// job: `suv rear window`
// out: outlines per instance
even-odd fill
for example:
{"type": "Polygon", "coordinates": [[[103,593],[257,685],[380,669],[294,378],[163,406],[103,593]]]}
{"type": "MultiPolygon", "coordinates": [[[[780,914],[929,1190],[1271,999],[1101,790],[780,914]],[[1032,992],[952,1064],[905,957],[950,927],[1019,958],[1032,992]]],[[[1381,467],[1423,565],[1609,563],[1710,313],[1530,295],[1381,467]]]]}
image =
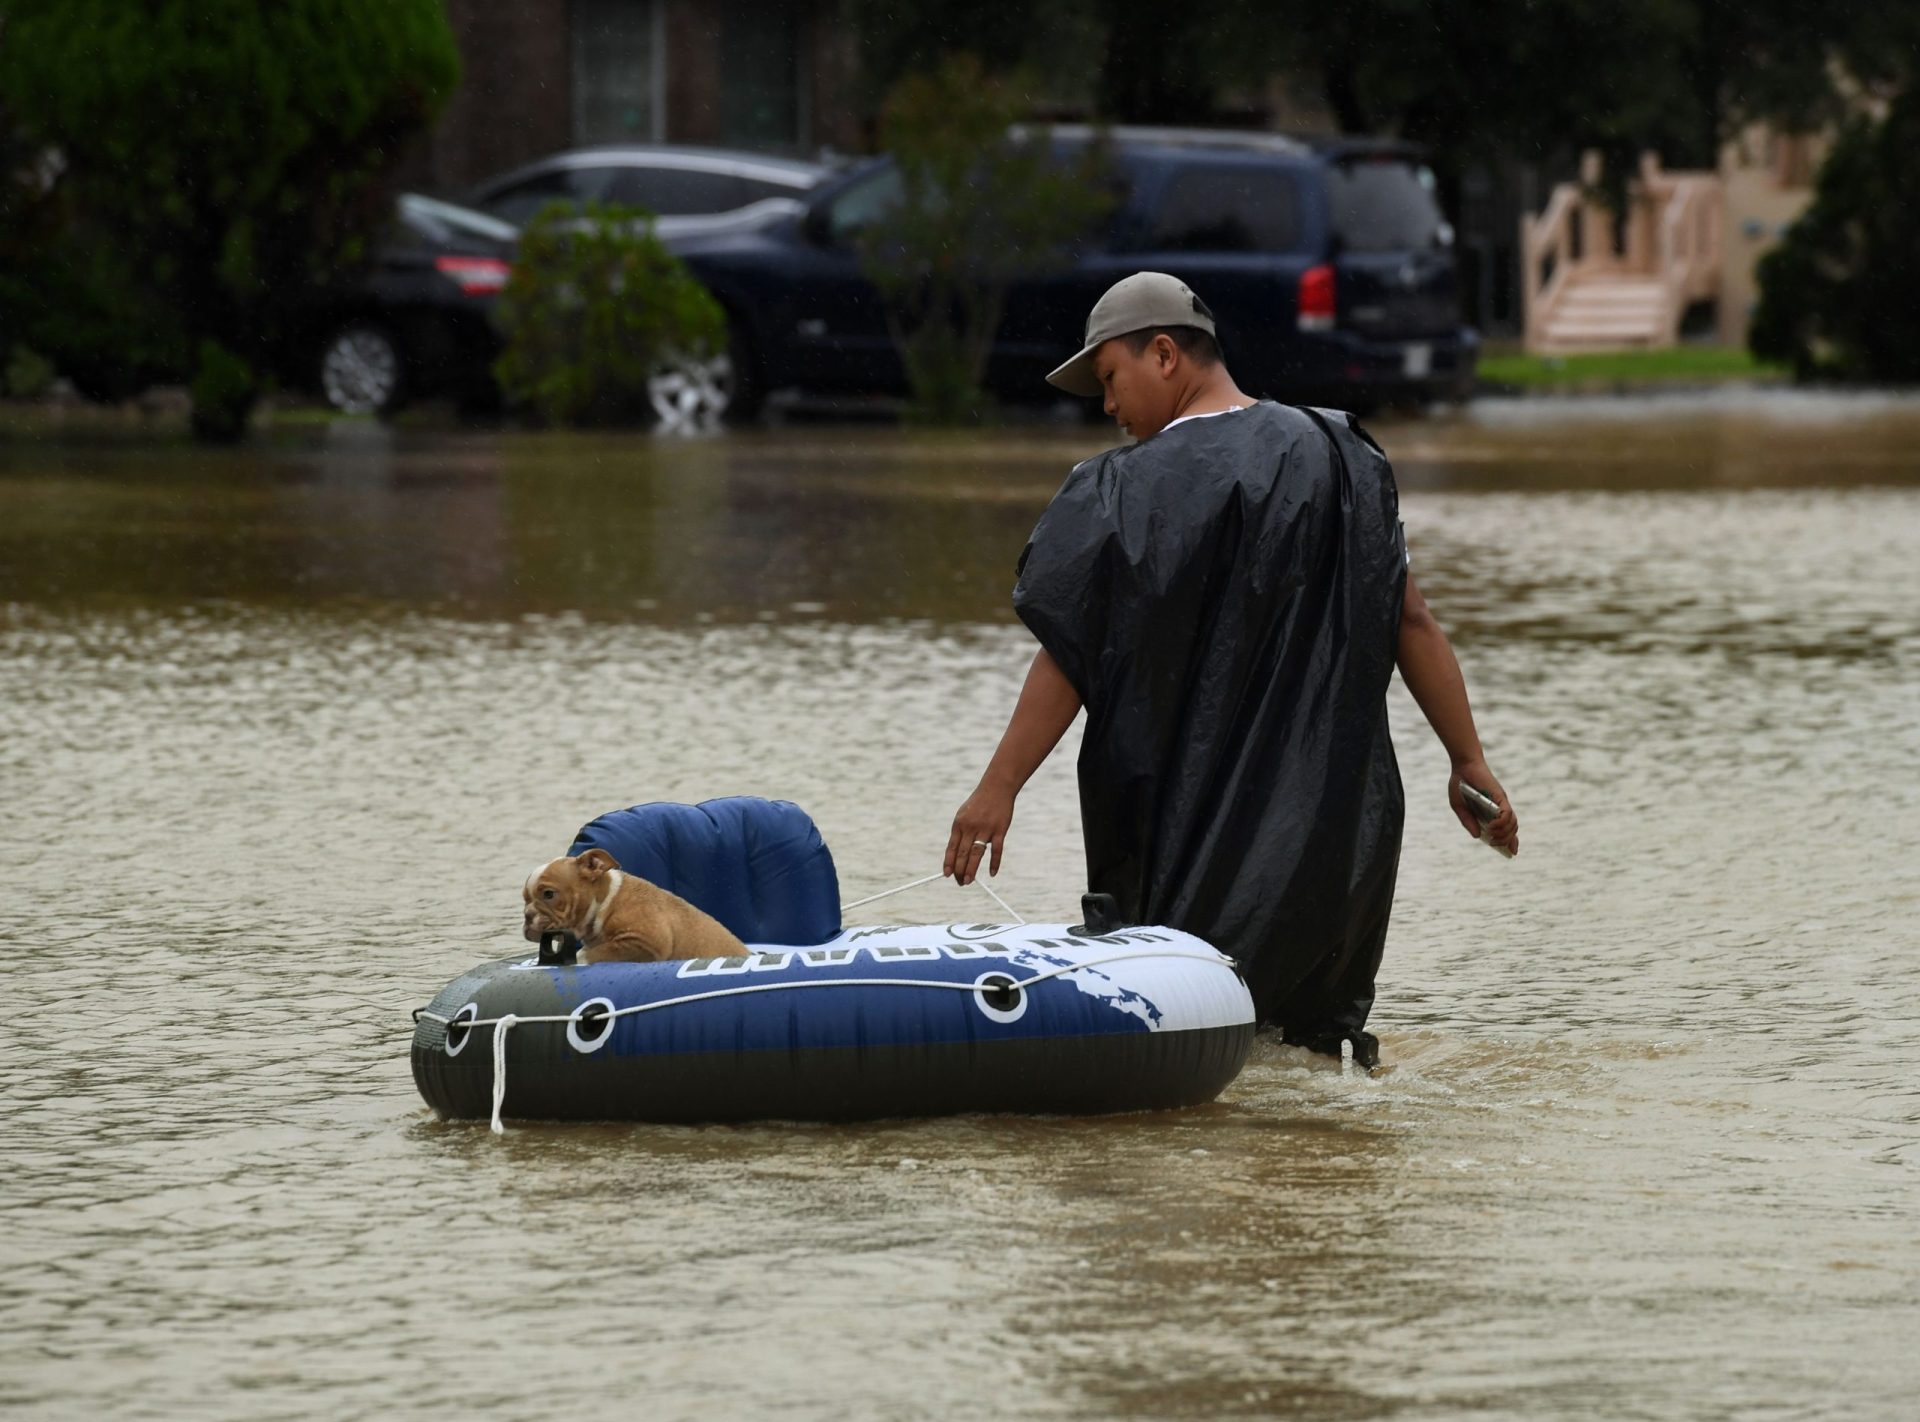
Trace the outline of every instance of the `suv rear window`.
{"type": "Polygon", "coordinates": [[[1435,181],[1431,169],[1401,159],[1360,159],[1334,163],[1328,176],[1334,236],[1343,250],[1357,253],[1426,250],[1440,245],[1444,219],[1435,195],[1435,181]]]}
{"type": "Polygon", "coordinates": [[[1196,167],[1175,173],[1163,191],[1146,244],[1151,250],[1228,252],[1249,251],[1282,252],[1298,248],[1297,190],[1291,178],[1283,172],[1249,166],[1196,167]]]}

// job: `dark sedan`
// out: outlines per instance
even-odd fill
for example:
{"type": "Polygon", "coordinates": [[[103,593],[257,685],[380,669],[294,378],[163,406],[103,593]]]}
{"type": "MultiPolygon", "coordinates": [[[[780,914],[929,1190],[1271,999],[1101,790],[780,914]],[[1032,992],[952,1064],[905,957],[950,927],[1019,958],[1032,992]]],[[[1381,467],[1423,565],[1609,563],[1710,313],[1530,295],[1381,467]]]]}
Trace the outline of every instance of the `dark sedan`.
{"type": "Polygon", "coordinates": [[[369,265],[354,278],[322,288],[308,302],[283,359],[293,383],[315,387],[333,408],[352,413],[387,413],[413,398],[446,394],[468,405],[484,405],[496,398],[489,367],[501,348],[492,308],[508,277],[518,229],[485,214],[417,194],[402,194],[396,201],[394,216],[377,240],[369,265]]]}
{"type": "Polygon", "coordinates": [[[831,171],[824,165],[735,150],[663,145],[594,146],[559,153],[483,182],[465,199],[469,205],[507,222],[522,226],[549,203],[560,202],[581,206],[591,201],[637,207],[664,219],[732,213],[777,199],[798,202],[831,171]]]}

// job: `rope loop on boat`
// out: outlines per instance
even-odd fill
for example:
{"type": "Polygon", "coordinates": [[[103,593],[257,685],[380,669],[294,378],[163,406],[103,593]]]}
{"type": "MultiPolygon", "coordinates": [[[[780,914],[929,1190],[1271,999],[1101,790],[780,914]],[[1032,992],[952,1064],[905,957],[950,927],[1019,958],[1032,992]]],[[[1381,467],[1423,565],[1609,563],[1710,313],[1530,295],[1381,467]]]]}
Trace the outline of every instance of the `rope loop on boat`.
{"type": "Polygon", "coordinates": [[[504,1134],[502,1114],[506,1085],[506,1041],[508,1032],[520,1019],[511,1012],[497,1018],[492,1045],[492,1103],[491,1132],[496,1135],[504,1134]]]}

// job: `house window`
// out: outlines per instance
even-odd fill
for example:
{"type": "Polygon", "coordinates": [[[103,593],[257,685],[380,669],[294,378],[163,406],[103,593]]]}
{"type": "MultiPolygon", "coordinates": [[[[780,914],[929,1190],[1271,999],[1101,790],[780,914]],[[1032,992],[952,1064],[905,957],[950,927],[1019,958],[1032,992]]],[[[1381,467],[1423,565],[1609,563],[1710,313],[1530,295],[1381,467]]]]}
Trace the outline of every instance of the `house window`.
{"type": "Polygon", "coordinates": [[[577,144],[659,141],[663,125],[663,31],[660,0],[572,0],[573,88],[573,135],[577,144]]]}

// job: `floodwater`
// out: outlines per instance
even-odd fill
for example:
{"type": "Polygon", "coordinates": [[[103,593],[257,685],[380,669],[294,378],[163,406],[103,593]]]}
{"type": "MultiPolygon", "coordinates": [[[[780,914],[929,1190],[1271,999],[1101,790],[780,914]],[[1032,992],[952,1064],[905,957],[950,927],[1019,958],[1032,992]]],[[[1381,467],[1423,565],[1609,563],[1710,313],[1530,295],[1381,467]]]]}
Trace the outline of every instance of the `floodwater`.
{"type": "MultiPolygon", "coordinates": [[[[1466,839],[1443,807],[1444,761],[1401,690],[1391,703],[1411,805],[1398,906],[1374,1020],[1391,1070],[1375,1079],[1267,1042],[1217,1105],[1170,1115],[692,1129],[436,1123],[410,1082],[408,1012],[471,962],[516,951],[521,877],[596,812],[641,800],[755,793],[798,800],[823,826],[849,897],[927,874],[1009,711],[1030,647],[1006,606],[1012,561],[1045,498],[1099,430],[1039,428],[975,437],[801,427],[704,440],[412,432],[355,424],[277,431],[234,453],[109,433],[0,438],[0,889],[7,897],[0,1105],[0,1410],[32,1418],[685,1417],[1891,1418],[1913,1416],[1920,1361],[1920,403],[1772,394],[1667,401],[1521,402],[1375,427],[1399,468],[1416,572],[1462,654],[1492,762],[1523,811],[1525,852],[1510,864],[1466,839]]],[[[1073,921],[1082,880],[1070,739],[1023,796],[999,892],[1030,918],[1073,921]]],[[[908,922],[990,917],[984,895],[937,884],[888,902],[908,922]]]]}

